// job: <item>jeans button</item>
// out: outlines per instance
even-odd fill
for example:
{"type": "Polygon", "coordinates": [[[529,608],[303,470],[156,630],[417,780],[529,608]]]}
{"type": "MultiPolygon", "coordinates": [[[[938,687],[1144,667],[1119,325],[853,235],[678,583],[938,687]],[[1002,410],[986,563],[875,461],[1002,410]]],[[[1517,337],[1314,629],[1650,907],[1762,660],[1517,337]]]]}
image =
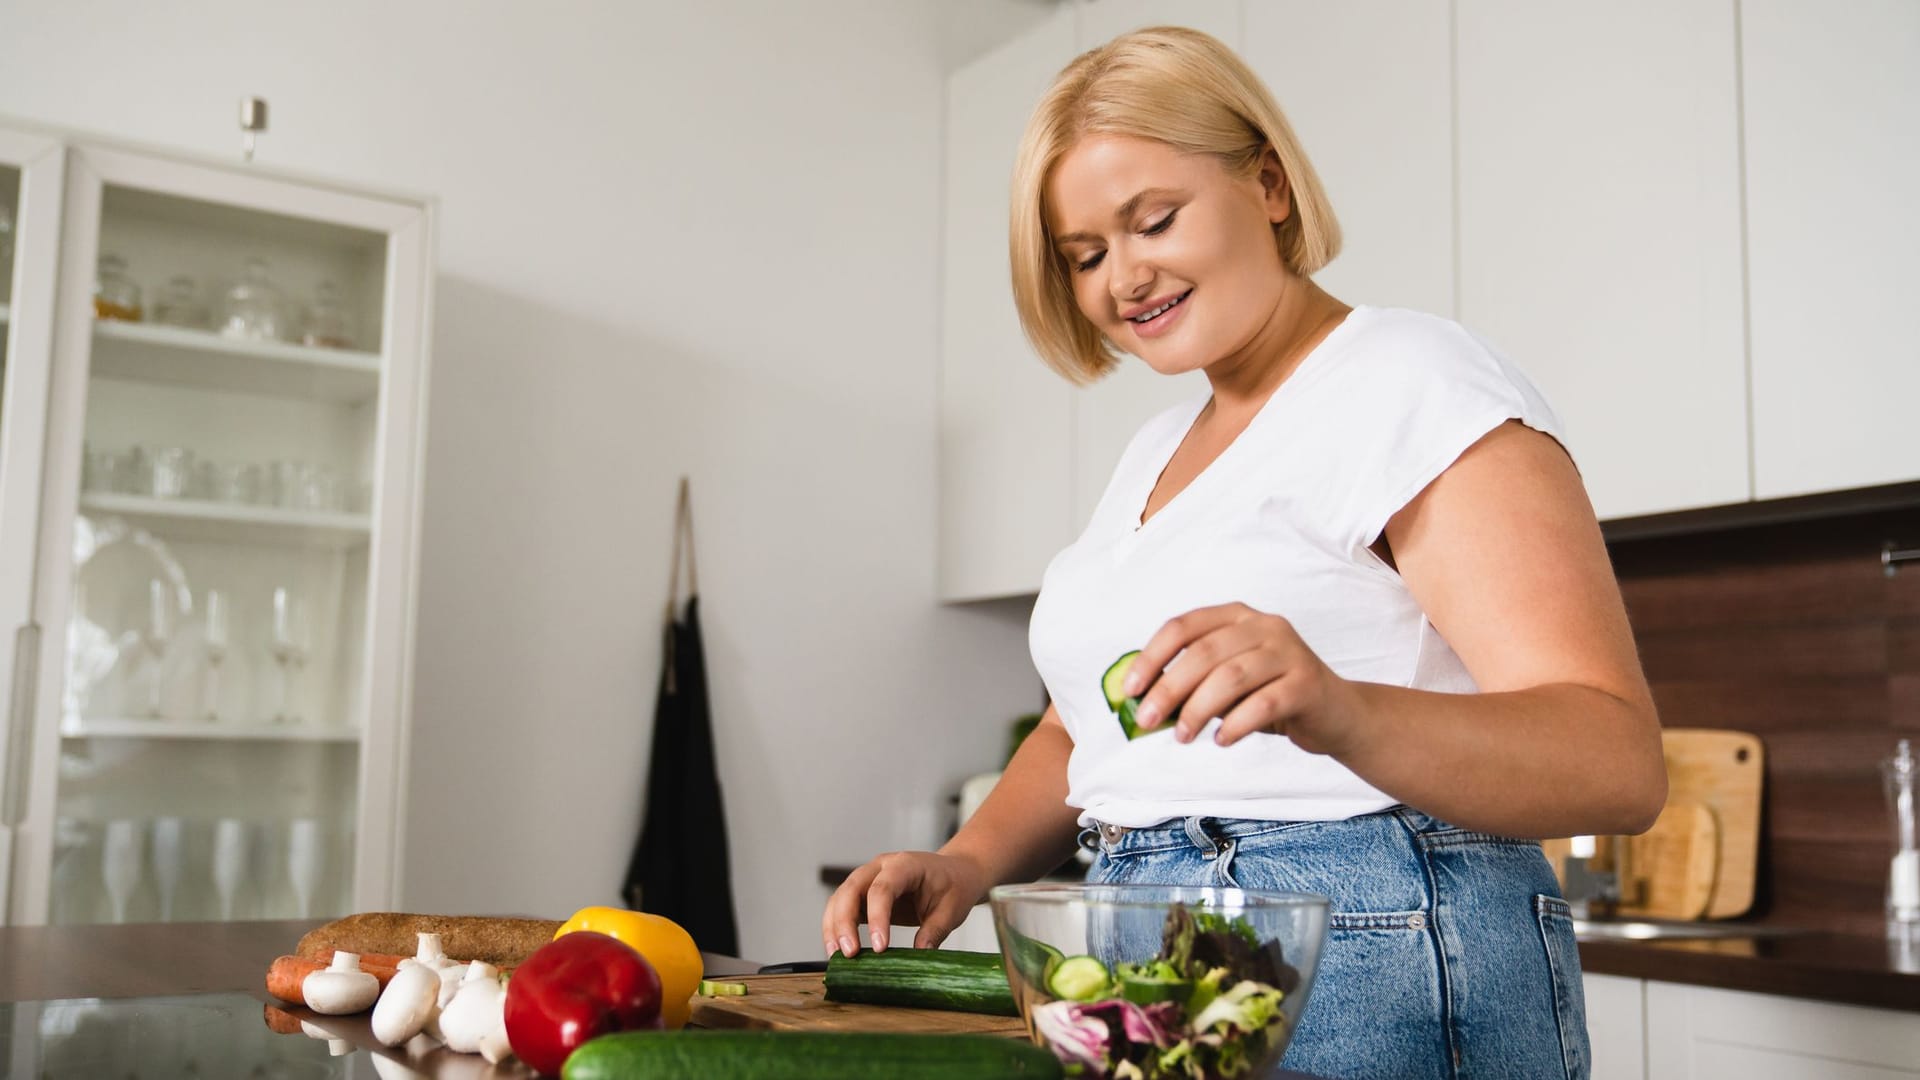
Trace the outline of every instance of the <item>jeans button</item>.
{"type": "Polygon", "coordinates": [[[1407,917],[1406,924],[1409,929],[1417,930],[1424,929],[1427,925],[1427,917],[1422,913],[1416,912],[1411,914],[1407,917]]]}

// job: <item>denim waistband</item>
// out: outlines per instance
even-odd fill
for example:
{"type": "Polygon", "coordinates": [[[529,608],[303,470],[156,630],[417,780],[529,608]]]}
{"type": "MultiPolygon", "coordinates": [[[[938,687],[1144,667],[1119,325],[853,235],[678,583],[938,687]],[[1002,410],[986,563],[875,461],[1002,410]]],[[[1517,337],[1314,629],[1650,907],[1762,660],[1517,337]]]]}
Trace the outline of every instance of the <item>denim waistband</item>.
{"type": "MultiPolygon", "coordinates": [[[[1428,847],[1452,837],[1482,838],[1482,834],[1466,832],[1403,804],[1369,814],[1343,819],[1321,820],[1270,820],[1216,817],[1199,815],[1173,819],[1148,826],[1130,827],[1111,825],[1095,820],[1092,826],[1081,831],[1078,839],[1082,847],[1111,854],[1138,854],[1191,847],[1209,855],[1241,840],[1301,829],[1341,830],[1375,828],[1392,818],[1428,847]]],[[[1503,839],[1487,836],[1488,841],[1503,839]]]]}

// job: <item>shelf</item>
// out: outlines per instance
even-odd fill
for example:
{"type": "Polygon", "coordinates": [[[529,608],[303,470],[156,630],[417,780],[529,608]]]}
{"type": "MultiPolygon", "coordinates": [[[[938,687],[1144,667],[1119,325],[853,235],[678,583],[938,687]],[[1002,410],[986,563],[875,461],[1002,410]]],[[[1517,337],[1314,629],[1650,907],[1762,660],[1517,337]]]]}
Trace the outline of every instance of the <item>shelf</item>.
{"type": "Polygon", "coordinates": [[[94,322],[93,374],[102,377],[311,400],[356,404],[373,400],[379,392],[381,361],[379,354],[280,343],[230,339],[207,331],[152,324],[102,320],[94,322]]]}
{"type": "Polygon", "coordinates": [[[115,494],[85,493],[79,501],[82,512],[120,515],[159,535],[201,541],[284,544],[342,549],[366,544],[372,535],[370,515],[286,510],[207,501],[115,494]]]}
{"type": "Polygon", "coordinates": [[[61,734],[64,739],[165,739],[321,743],[358,743],[360,736],[359,729],[296,724],[208,722],[144,719],[85,719],[68,717],[62,721],[61,734]]]}

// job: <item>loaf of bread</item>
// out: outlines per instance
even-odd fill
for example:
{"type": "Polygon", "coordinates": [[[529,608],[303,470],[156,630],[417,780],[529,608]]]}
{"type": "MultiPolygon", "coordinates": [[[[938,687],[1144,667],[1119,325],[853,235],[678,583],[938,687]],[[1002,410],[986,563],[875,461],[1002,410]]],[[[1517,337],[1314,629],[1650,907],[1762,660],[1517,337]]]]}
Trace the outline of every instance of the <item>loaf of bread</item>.
{"type": "Polygon", "coordinates": [[[361,954],[414,954],[419,933],[439,933],[446,956],[461,961],[480,960],[501,967],[519,966],[528,955],[552,939],[563,923],[555,920],[463,915],[458,916],[379,912],[350,915],[317,928],[301,938],[296,953],[306,957],[326,957],[335,949],[361,954]]]}

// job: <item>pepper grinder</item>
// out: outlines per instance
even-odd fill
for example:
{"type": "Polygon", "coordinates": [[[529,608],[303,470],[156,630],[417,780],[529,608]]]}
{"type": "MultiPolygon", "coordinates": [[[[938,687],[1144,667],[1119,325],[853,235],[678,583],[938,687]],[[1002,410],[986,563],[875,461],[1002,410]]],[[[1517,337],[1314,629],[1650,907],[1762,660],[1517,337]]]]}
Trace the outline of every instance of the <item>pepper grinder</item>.
{"type": "Polygon", "coordinates": [[[1911,751],[1910,740],[1900,739],[1894,756],[1881,764],[1895,834],[1895,852],[1891,860],[1886,907],[1889,936],[1906,939],[1920,938],[1920,847],[1916,843],[1916,817],[1915,796],[1916,782],[1920,780],[1920,767],[1911,751]]]}

